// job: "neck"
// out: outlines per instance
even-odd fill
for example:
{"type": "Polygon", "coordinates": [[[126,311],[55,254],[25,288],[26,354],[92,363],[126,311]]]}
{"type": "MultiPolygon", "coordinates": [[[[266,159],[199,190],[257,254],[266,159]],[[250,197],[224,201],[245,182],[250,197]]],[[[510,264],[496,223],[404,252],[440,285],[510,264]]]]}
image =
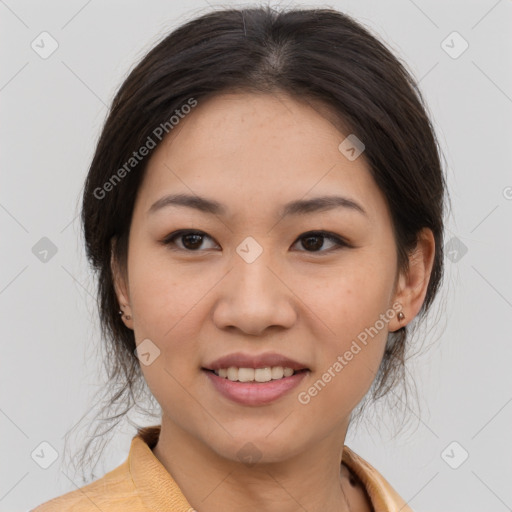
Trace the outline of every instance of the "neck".
{"type": "MultiPolygon", "coordinates": [[[[234,460],[224,457],[180,427],[164,415],[159,439],[152,452],[171,475],[191,505],[199,512],[233,512],[241,510],[263,510],[267,512],[296,512],[298,508],[313,512],[351,512],[349,473],[346,468],[342,471],[341,461],[347,424],[341,434],[338,430],[290,457],[280,458],[273,462],[242,462],[238,457],[234,460]]],[[[254,458],[258,460],[257,449],[249,444],[244,444],[245,450],[250,456],[254,450],[254,458]]]]}

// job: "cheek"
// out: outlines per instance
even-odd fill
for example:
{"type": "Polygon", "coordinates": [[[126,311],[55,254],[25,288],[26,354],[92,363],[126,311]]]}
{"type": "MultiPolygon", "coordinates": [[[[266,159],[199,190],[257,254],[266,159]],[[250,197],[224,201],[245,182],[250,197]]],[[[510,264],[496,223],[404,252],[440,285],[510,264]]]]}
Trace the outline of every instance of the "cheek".
{"type": "Polygon", "coordinates": [[[304,302],[315,312],[314,321],[319,328],[316,338],[317,362],[316,381],[305,390],[307,394],[305,401],[311,399],[319,404],[329,402],[340,404],[333,412],[335,415],[345,413],[357,405],[369,388],[376,376],[382,359],[388,334],[389,322],[396,312],[389,306],[394,276],[384,260],[377,265],[374,258],[365,263],[365,258],[360,258],[358,262],[332,273],[329,279],[323,280],[321,284],[304,288],[304,302]]]}
{"type": "Polygon", "coordinates": [[[134,331],[137,344],[146,343],[147,338],[155,345],[149,345],[158,355],[150,365],[141,364],[141,369],[150,391],[166,412],[172,410],[174,415],[192,408],[190,397],[186,390],[191,389],[198,374],[200,365],[199,328],[201,323],[198,317],[199,309],[196,305],[209,288],[198,279],[190,280],[177,278],[177,274],[154,260],[147,258],[142,260],[140,266],[134,260],[130,277],[130,291],[134,314],[134,331]]]}
{"type": "Polygon", "coordinates": [[[188,277],[173,268],[159,256],[152,256],[149,251],[145,254],[133,254],[130,270],[130,294],[134,315],[134,329],[137,345],[148,338],[157,347],[158,357],[151,365],[141,367],[147,382],[155,397],[159,400],[159,390],[166,389],[165,394],[176,398],[180,395],[181,385],[187,387],[189,379],[193,377],[191,370],[200,367],[199,332],[202,320],[197,316],[205,313],[201,311],[201,300],[212,286],[209,281],[197,275],[188,277]]]}
{"type": "Polygon", "coordinates": [[[135,330],[140,330],[140,334],[149,335],[149,333],[161,340],[175,328],[192,310],[195,304],[206,291],[205,284],[200,277],[186,274],[177,266],[172,264],[170,259],[166,259],[162,252],[149,249],[144,251],[140,249],[131,255],[130,265],[130,296],[134,313],[135,330]]]}
{"type": "Polygon", "coordinates": [[[362,399],[369,389],[377,374],[381,363],[388,335],[388,323],[395,311],[387,307],[388,290],[381,281],[377,287],[374,279],[372,291],[366,288],[325,289],[315,297],[310,297],[323,324],[328,326],[315,340],[317,357],[315,371],[299,391],[298,402],[307,407],[311,417],[320,416],[336,421],[346,418],[362,399]]]}
{"type": "Polygon", "coordinates": [[[377,262],[373,258],[360,257],[346,260],[345,265],[331,270],[321,277],[317,275],[309,278],[305,274],[301,274],[301,297],[306,305],[315,313],[319,322],[325,326],[328,339],[346,341],[354,338],[366,328],[373,326],[380,316],[390,308],[390,300],[392,292],[394,276],[385,262],[377,262]]]}

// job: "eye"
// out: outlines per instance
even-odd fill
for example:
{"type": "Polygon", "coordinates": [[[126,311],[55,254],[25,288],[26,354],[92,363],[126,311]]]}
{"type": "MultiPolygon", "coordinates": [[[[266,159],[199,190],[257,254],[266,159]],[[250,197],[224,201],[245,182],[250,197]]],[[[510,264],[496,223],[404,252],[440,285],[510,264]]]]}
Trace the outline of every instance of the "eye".
{"type": "Polygon", "coordinates": [[[308,248],[307,252],[330,252],[345,247],[352,247],[350,244],[340,237],[332,233],[324,231],[312,231],[302,235],[297,241],[302,241],[302,246],[308,248]],[[324,245],[324,240],[327,239],[334,246],[329,249],[321,251],[320,250],[324,245]]]}
{"type": "MultiPolygon", "coordinates": [[[[302,240],[302,247],[306,248],[306,252],[330,252],[345,247],[349,248],[354,247],[342,238],[332,233],[324,231],[312,231],[301,235],[293,245],[295,245],[302,240]],[[332,245],[331,249],[325,250],[324,245],[324,240],[328,240],[332,245]]],[[[214,240],[208,235],[201,231],[181,230],[172,233],[161,242],[168,246],[177,246],[177,250],[184,250],[190,252],[198,251],[205,239],[214,240]],[[180,240],[182,245],[176,243],[176,240],[180,240]]]]}
{"type": "Polygon", "coordinates": [[[196,251],[201,245],[204,238],[212,239],[206,233],[199,231],[192,231],[182,230],[170,234],[170,235],[163,240],[164,245],[176,245],[175,240],[178,239],[183,241],[182,247],[178,246],[178,249],[187,250],[191,252],[196,251]]]}

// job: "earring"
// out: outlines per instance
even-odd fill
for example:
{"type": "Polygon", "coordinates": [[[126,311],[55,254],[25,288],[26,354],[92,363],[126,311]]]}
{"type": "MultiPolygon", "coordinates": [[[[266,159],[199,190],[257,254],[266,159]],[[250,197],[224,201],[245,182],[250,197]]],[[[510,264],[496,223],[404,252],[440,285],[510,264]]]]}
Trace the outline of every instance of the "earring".
{"type": "Polygon", "coordinates": [[[118,311],[119,314],[123,316],[123,318],[127,320],[131,320],[131,315],[123,315],[123,311],[119,310],[121,311],[118,311]]]}
{"type": "Polygon", "coordinates": [[[405,318],[405,316],[402,311],[399,311],[397,315],[397,320],[398,318],[399,322],[403,321],[405,318]]]}

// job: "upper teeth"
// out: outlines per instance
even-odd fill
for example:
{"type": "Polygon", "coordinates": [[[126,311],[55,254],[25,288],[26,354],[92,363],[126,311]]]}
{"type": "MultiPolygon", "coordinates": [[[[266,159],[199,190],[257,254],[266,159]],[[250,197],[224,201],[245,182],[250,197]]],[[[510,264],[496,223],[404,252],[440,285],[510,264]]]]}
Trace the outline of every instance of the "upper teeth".
{"type": "Polygon", "coordinates": [[[268,367],[255,369],[253,368],[242,368],[232,367],[215,370],[215,372],[219,377],[227,378],[232,381],[249,382],[253,381],[260,382],[266,382],[279,379],[293,375],[294,371],[293,368],[276,366],[277,367],[268,367]]]}

